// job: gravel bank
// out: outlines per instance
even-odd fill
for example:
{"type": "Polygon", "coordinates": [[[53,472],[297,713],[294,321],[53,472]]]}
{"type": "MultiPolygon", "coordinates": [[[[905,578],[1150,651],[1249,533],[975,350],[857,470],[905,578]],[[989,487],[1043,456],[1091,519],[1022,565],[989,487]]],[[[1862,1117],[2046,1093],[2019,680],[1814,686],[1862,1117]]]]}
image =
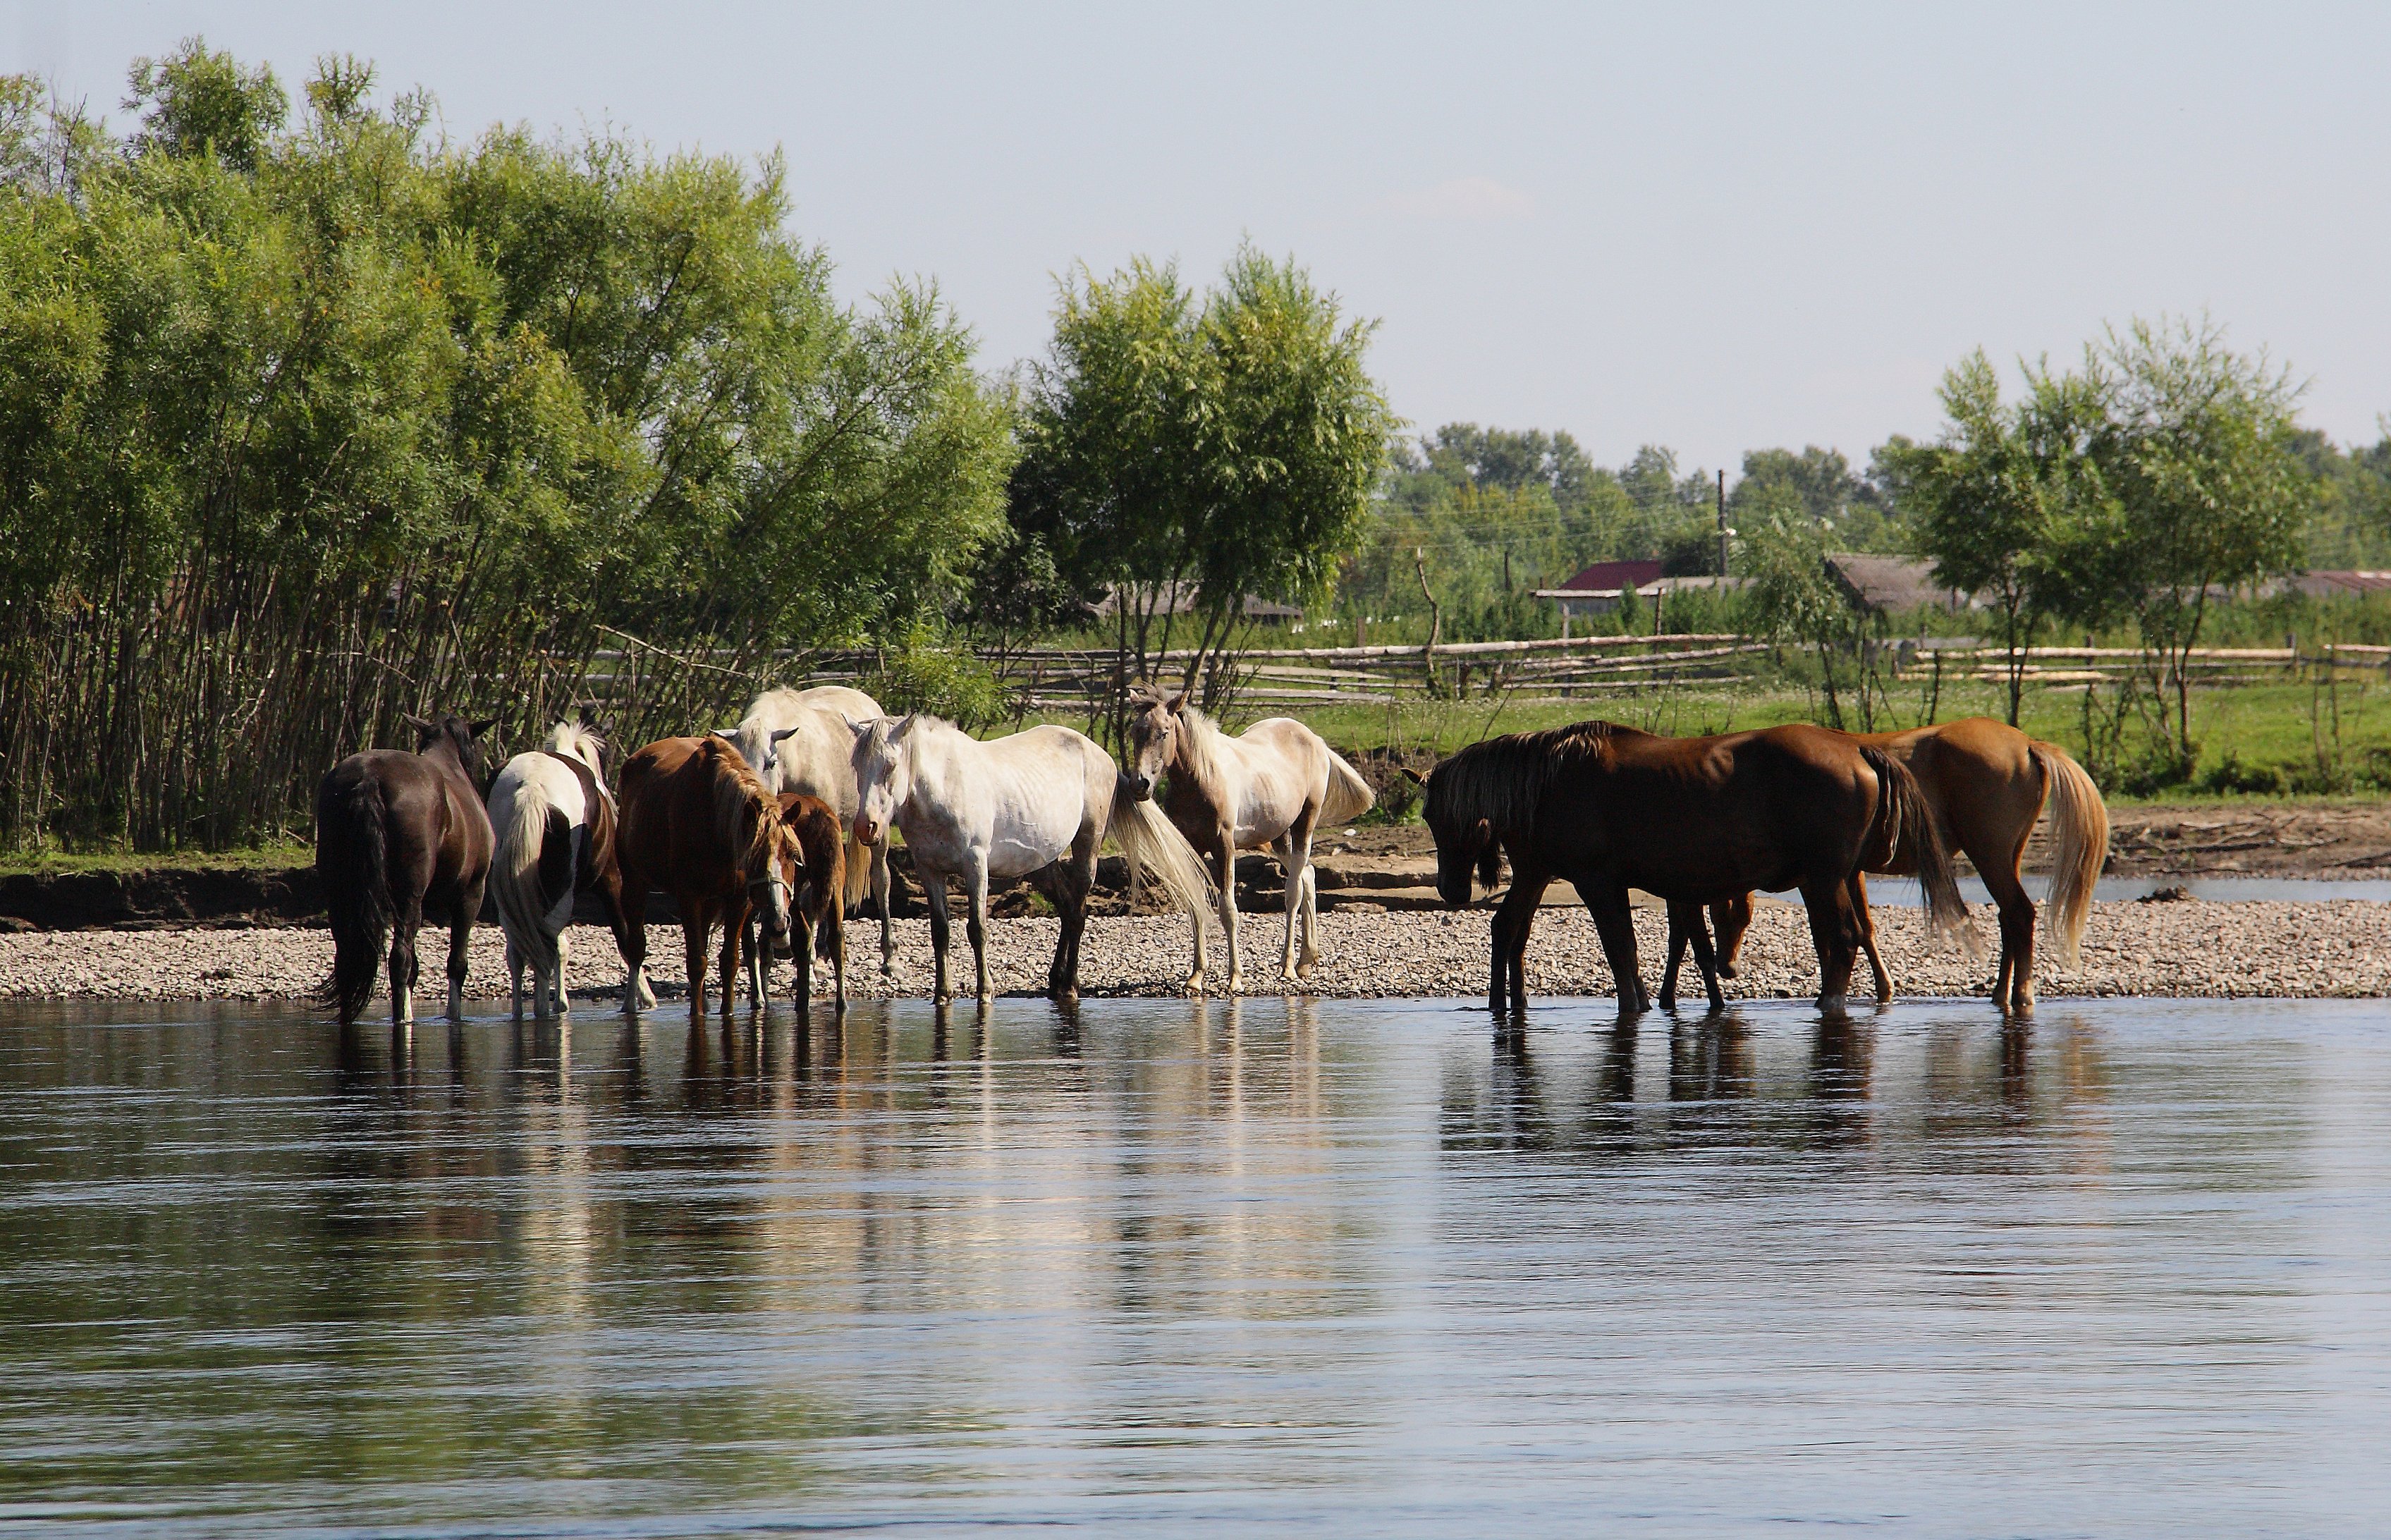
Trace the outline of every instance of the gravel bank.
{"type": "MultiPolygon", "coordinates": [[[[2391,994],[2391,905],[2363,902],[2286,903],[2114,902],[2095,906],[2079,968],[2061,971],[2046,959],[2039,971],[2043,995],[2361,998],[2391,994]]],[[[331,948],[321,928],[0,934],[0,999],[264,998],[304,994],[327,974],[331,948]]],[[[1485,986],[1489,912],[1484,907],[1459,913],[1349,909],[1322,916],[1326,962],[1298,990],[1327,997],[1478,995],[1485,986]]],[[[1092,994],[1179,994],[1190,961],[1184,920],[1101,916],[1091,921],[1083,950],[1083,992],[1092,994]]],[[[1801,909],[1772,904],[1756,912],[1732,996],[1801,998],[1816,991],[1816,967],[1801,909]]],[[[1926,948],[1914,909],[1879,908],[1879,939],[1897,990],[1904,995],[1988,994],[1995,964],[1926,948]]],[[[1548,995],[1609,995],[1612,988],[1592,925],[1582,911],[1544,910],[1527,955],[1531,990],[1548,995]]],[[[876,925],[849,923],[851,994],[926,996],[931,961],[926,922],[900,922],[897,972],[885,980],[878,968],[876,925]]],[[[1057,931],[1053,919],[1026,918],[991,924],[992,969],[1001,992],[1031,992],[1040,988],[1057,931]]],[[[570,938],[575,1000],[611,1003],[618,995],[623,968],[604,930],[577,926],[570,938]]],[[[1276,973],[1281,924],[1275,916],[1247,917],[1247,992],[1283,993],[1276,973]]],[[[476,929],[469,991],[477,999],[505,996],[502,940],[494,927],[476,929]]],[[[684,984],[677,927],[651,927],[651,979],[668,999],[684,984]]],[[[425,933],[419,1011],[437,1013],[445,985],[446,934],[425,933]]],[[[1666,934],[1657,911],[1637,912],[1646,981],[1656,984],[1666,934]]],[[[969,952],[956,925],[958,981],[968,989],[969,952]]],[[[791,976],[784,963],[775,976],[784,994],[791,976]]]]}

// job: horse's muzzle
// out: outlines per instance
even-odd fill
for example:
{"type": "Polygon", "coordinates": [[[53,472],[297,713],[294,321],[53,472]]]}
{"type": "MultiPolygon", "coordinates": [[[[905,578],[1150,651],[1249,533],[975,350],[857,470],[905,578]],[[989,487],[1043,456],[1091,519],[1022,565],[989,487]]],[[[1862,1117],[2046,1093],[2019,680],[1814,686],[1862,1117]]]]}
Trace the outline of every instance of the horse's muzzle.
{"type": "Polygon", "coordinates": [[[1131,777],[1131,784],[1138,801],[1143,802],[1151,800],[1153,794],[1153,782],[1151,777],[1141,775],[1131,777]]]}
{"type": "Polygon", "coordinates": [[[878,825],[867,816],[858,813],[853,823],[854,835],[859,844],[869,846],[876,843],[878,836],[878,825]]]}

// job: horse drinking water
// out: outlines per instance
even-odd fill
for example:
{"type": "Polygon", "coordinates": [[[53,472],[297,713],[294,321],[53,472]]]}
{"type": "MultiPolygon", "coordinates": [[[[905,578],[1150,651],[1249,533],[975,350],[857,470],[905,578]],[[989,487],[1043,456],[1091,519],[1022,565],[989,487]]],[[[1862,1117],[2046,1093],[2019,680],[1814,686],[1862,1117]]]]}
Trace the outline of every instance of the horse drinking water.
{"type": "MultiPolygon", "coordinates": [[[[858,803],[852,756],[852,723],[872,720],[885,713],[871,695],[846,686],[829,685],[801,690],[775,689],[757,695],[736,729],[716,730],[716,735],[731,742],[770,791],[803,794],[830,806],[845,830],[851,828],[858,803]]],[[[842,912],[856,907],[868,886],[879,910],[884,974],[891,969],[895,949],[885,831],[875,844],[852,843],[844,859],[846,876],[839,898],[842,912]]]]}
{"type": "Polygon", "coordinates": [[[471,722],[450,714],[433,720],[407,714],[403,719],[420,734],[418,751],[368,750],[343,759],[326,774],[317,790],[316,867],[324,890],[336,953],[331,977],[319,993],[345,1026],[356,1019],[371,997],[385,939],[394,1026],[411,1023],[418,970],[415,943],[427,904],[446,911],[450,928],[447,1011],[451,1019],[461,1019],[471,930],[480,909],[495,841],[478,787],[483,769],[476,739],[495,724],[495,718],[471,722]]]}
{"type": "MultiPolygon", "coordinates": [[[[1360,774],[1308,727],[1286,717],[1262,719],[1233,738],[1188,704],[1185,692],[1167,698],[1147,688],[1132,692],[1129,733],[1131,785],[1141,799],[1157,795],[1172,823],[1211,864],[1228,952],[1228,990],[1244,988],[1234,865],[1237,850],[1277,847],[1285,872],[1286,938],[1280,977],[1291,979],[1312,971],[1318,962],[1316,878],[1311,859],[1312,837],[1321,824],[1338,825],[1368,810],[1376,796],[1360,774]],[[1299,957],[1297,936],[1299,913],[1302,937],[1299,957]]],[[[1193,911],[1194,961],[1188,987],[1201,990],[1208,980],[1204,915],[1193,911]]]]}
{"type": "Polygon", "coordinates": [[[989,883],[1055,868],[1050,891],[1063,920],[1048,982],[1049,991],[1060,1000],[1078,995],[1079,952],[1099,843],[1109,837],[1120,847],[1133,874],[1149,867],[1175,905],[1199,912],[1206,900],[1204,874],[1192,848],[1159,810],[1140,798],[1107,754],[1092,741],[1067,728],[1048,725],[985,743],[936,718],[917,714],[854,725],[853,760],[859,800],[855,836],[867,845],[884,838],[892,823],[903,833],[929,902],[937,1002],[950,1000],[947,884],[960,881],[967,901],[967,935],[975,952],[978,998],[984,1006],[993,995],[985,946],[989,883]]]}

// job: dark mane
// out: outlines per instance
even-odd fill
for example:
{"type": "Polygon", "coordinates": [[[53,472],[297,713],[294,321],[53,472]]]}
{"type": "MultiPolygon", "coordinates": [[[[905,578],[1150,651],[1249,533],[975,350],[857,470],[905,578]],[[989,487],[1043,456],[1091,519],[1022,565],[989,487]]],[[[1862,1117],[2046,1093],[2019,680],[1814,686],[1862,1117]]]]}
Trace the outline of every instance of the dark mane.
{"type": "Polygon", "coordinates": [[[1647,736],[1638,730],[1598,720],[1586,720],[1557,728],[1515,733],[1468,745],[1439,764],[1428,778],[1422,815],[1432,828],[1452,828],[1483,818],[1499,833],[1523,829],[1533,822],[1542,796],[1555,778],[1593,759],[1614,736],[1647,736]]]}

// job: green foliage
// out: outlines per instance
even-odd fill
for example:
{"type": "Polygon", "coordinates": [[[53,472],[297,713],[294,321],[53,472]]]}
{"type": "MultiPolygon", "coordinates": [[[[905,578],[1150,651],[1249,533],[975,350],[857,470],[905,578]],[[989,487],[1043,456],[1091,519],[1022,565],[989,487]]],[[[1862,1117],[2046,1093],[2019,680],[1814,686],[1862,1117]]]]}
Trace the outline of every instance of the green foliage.
{"type": "Polygon", "coordinates": [[[927,622],[916,622],[904,630],[896,643],[885,649],[881,666],[863,682],[864,689],[894,715],[923,710],[947,718],[970,732],[991,725],[1007,714],[1004,694],[993,672],[965,645],[927,622]]]}
{"type": "Polygon", "coordinates": [[[648,153],[614,137],[555,145],[506,130],[455,149],[421,141],[422,98],[375,106],[367,66],[326,59],[290,129],[278,84],[196,42],[134,72],[144,129],[131,143],[42,160],[83,131],[30,118],[26,89],[0,102],[0,150],[19,171],[0,199],[0,842],[224,846],[303,820],[315,777],[343,751],[396,739],[395,714],[435,707],[499,712],[518,736],[567,707],[597,710],[628,742],[713,718],[806,651],[944,612],[1001,516],[1012,454],[1009,403],[972,371],[970,336],[929,290],[900,286],[858,309],[835,302],[826,255],[788,237],[779,167],[648,153]]]}

